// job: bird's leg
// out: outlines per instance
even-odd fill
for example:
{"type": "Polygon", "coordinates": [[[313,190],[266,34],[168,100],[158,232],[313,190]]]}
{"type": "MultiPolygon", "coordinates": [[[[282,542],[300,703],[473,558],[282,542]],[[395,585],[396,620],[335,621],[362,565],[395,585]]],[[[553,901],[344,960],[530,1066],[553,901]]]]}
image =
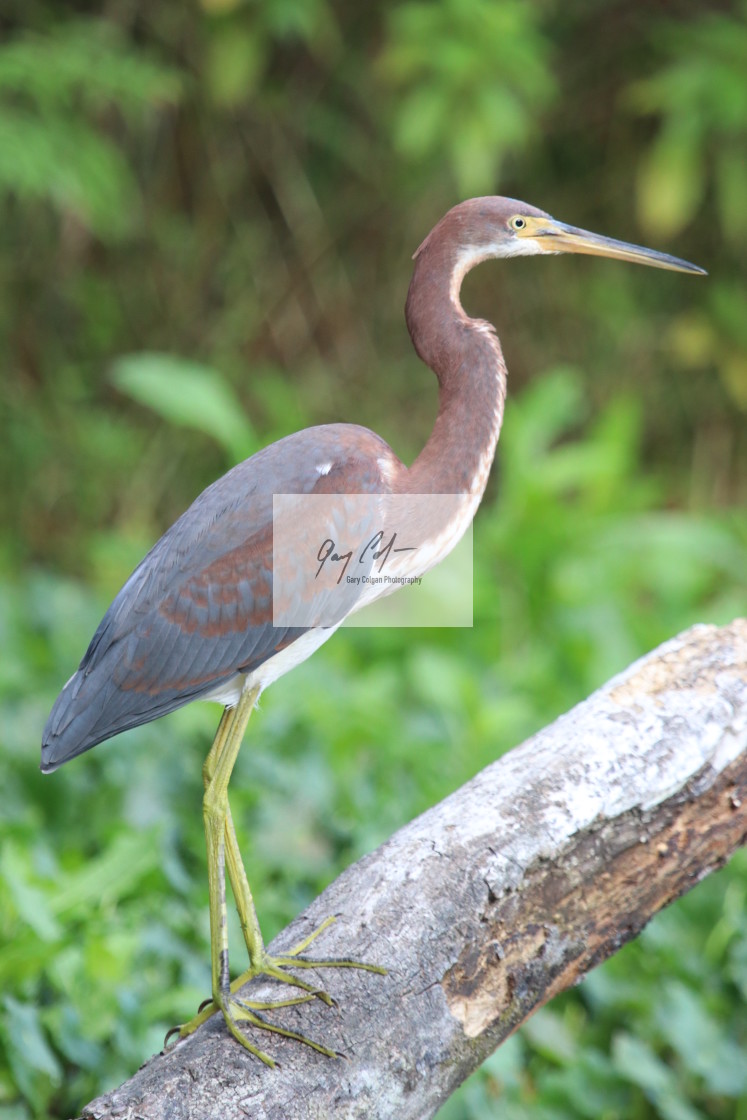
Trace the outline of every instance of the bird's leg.
{"type": "MultiPolygon", "coordinates": [[[[225,853],[229,876],[251,966],[234,982],[237,988],[260,975],[266,975],[303,989],[307,995],[298,998],[298,1002],[304,1002],[309,996],[319,998],[330,1006],[333,1002],[325,992],[296,978],[284,969],[290,965],[300,968],[327,967],[352,967],[385,974],[385,969],[349,959],[311,960],[300,956],[316,938],[335,921],[331,915],[315,930],[281,957],[271,958],[266,952],[250,887],[240,852],[229,805],[226,801],[225,853]]],[[[224,713],[212,747],[203,768],[203,780],[206,791],[211,781],[228,737],[234,711],[228,708],[224,713]]],[[[256,700],[256,694],[243,725],[242,738],[256,700]]]]}
{"type": "Polygon", "coordinates": [[[211,933],[212,999],[190,1022],[178,1029],[179,1037],[186,1037],[220,1008],[231,1034],[253,1054],[269,1064],[274,1064],[267,1055],[249,1043],[238,1024],[245,1023],[301,1041],[327,1056],[335,1056],[335,1052],[296,1032],[275,1026],[255,1013],[260,1010],[289,1006],[319,998],[329,1005],[333,1002],[326,993],[292,975],[286,968],[351,967],[384,973],[384,969],[350,959],[314,960],[299,956],[334,919],[330,917],[316,930],[283,956],[272,957],[266,952],[250,888],[239,849],[228,801],[228,784],[259,688],[244,691],[235,709],[225,711],[203,770],[204,793],[203,810],[207,848],[211,933]],[[227,867],[250,961],[250,968],[230,984],[225,879],[227,867]],[[247,982],[262,974],[301,989],[302,993],[283,1000],[256,1002],[236,997],[235,992],[247,982]]]}
{"type": "MultiPolygon", "coordinates": [[[[233,984],[237,988],[257,976],[264,973],[302,989],[305,994],[283,1001],[283,1006],[317,997],[331,1006],[332,1001],[326,993],[275,967],[276,963],[267,956],[252,894],[240,852],[229,804],[226,799],[225,856],[231,885],[251,966],[233,984]]],[[[203,784],[206,792],[214,776],[216,767],[226,744],[234,714],[233,709],[225,709],[213,745],[203,767],[203,784]]],[[[328,918],[316,931],[286,954],[290,958],[303,951],[334,919],[328,918]]],[[[266,1004],[265,1009],[281,1004],[266,1004]]]]}
{"type": "MultiPolygon", "coordinates": [[[[264,953],[264,944],[251,892],[241,857],[232,817],[230,806],[226,800],[225,844],[226,848],[226,861],[234,898],[238,899],[240,890],[243,905],[244,915],[240,914],[242,931],[251,965],[261,960],[264,953]]],[[[203,767],[203,784],[206,792],[213,778],[217,762],[223,751],[234,716],[234,710],[226,708],[223,713],[213,745],[203,767]]],[[[255,694],[253,703],[257,703],[255,694]]]]}
{"type": "MultiPolygon", "coordinates": [[[[217,1009],[221,1010],[230,1033],[247,1049],[265,1063],[274,1066],[274,1060],[248,1041],[238,1024],[245,1023],[306,1043],[327,1056],[335,1056],[335,1052],[291,1030],[274,1025],[256,1014],[256,1010],[292,1005],[314,998],[314,992],[286,1000],[254,1004],[233,997],[244,981],[242,977],[230,984],[225,882],[228,819],[230,814],[227,795],[228,784],[245,729],[259,690],[253,689],[243,693],[236,708],[222,720],[209,756],[209,773],[203,801],[203,812],[207,849],[211,938],[212,1002],[192,1020],[179,1029],[179,1038],[189,1035],[217,1009]]],[[[265,955],[261,935],[252,903],[248,943],[260,945],[260,960],[265,955]]],[[[230,832],[235,845],[235,834],[231,822],[230,832]]]]}

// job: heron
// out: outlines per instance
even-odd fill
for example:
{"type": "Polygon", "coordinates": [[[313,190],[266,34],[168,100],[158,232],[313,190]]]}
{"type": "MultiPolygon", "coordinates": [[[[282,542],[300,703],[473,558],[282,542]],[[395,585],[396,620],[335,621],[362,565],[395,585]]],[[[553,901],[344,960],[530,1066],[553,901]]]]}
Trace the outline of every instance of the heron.
{"type": "MultiPolygon", "coordinates": [[[[399,571],[419,575],[447,554],[464,534],[482,498],[496,450],[503,417],[507,372],[496,330],[489,322],[466,315],[459,294],[465,274],[487,259],[566,253],[602,256],[685,273],[704,274],[704,269],[674,256],[573,227],[526,203],[499,196],[468,199],[449,210],[418,247],[404,315],[415,350],[438,380],[439,409],[430,438],[408,467],[380,436],[360,425],[337,423],[307,428],[265,447],[210,485],[160,538],[122,587],[101,621],[77,669],[56,699],[43,734],[40,769],[46,774],[103,741],[201,698],[220,702],[225,709],[203,768],[203,811],[208,867],[212,1000],[177,1032],[184,1038],[215,1012],[221,1012],[231,1035],[253,1055],[272,1066],[275,1061],[250,1039],[252,1027],[277,1032],[333,1057],[336,1052],[267,1018],[262,1012],[319,998],[330,1005],[329,994],[296,975],[308,968],[356,968],[383,974],[383,966],[349,959],[317,960],[306,952],[332,918],[286,954],[273,957],[265,947],[228,802],[229,780],[252,712],[263,689],[314,653],[334,632],[338,625],[277,625],[272,602],[282,592],[273,576],[273,496],[278,495],[458,495],[464,498],[434,539],[399,556],[399,571]],[[226,912],[226,873],[231,883],[250,966],[231,982],[226,912]],[[239,991],[247,981],[261,976],[284,982],[287,998],[261,1002],[248,1000],[239,991]]],[[[367,590],[369,600],[386,589],[374,587],[367,590]]],[[[359,606],[354,593],[344,612],[359,606]]]]}

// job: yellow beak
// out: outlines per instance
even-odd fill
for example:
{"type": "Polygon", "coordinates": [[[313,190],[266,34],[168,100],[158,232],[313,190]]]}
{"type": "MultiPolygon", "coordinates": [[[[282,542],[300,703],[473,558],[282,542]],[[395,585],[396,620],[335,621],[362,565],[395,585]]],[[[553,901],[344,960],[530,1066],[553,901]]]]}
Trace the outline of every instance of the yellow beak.
{"type": "Polygon", "coordinates": [[[534,239],[544,252],[567,252],[608,257],[664,269],[702,275],[707,275],[705,270],[689,262],[664,253],[599,235],[548,218],[525,216],[526,225],[516,232],[517,237],[534,239]]]}

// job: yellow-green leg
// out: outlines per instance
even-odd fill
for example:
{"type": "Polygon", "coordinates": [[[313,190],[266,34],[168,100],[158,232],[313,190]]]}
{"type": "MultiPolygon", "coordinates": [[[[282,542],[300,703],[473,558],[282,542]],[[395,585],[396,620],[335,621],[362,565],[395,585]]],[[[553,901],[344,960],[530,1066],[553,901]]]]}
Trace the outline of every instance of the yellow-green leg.
{"type": "MultiPolygon", "coordinates": [[[[289,952],[286,957],[275,959],[267,956],[252,896],[236,836],[229,804],[226,799],[226,812],[225,847],[226,863],[250,963],[250,967],[234,982],[237,988],[259,975],[264,974],[301,988],[307,995],[296,997],[297,1002],[305,1002],[307,998],[316,997],[331,1006],[332,1001],[326,993],[298,979],[276,966],[286,963],[292,963],[299,967],[313,967],[316,962],[290,960],[307,948],[314,938],[335,920],[330,917],[313,933],[289,952]]],[[[203,781],[206,792],[212,780],[217,764],[226,743],[234,712],[228,708],[224,713],[213,745],[203,768],[203,781]]],[[[247,716],[247,723],[257,697],[255,691],[255,698],[247,716]]],[[[282,1002],[286,1005],[295,1002],[291,999],[282,1002]]],[[[352,967],[356,962],[349,962],[352,967]]]]}
{"type": "Polygon", "coordinates": [[[236,707],[225,711],[203,770],[204,788],[203,813],[207,847],[211,932],[212,1000],[196,1017],[179,1029],[180,1038],[190,1034],[217,1010],[221,1010],[230,1032],[241,1044],[266,1063],[274,1065],[272,1059],[249,1042],[240,1029],[239,1023],[245,1023],[301,1041],[328,1056],[335,1056],[335,1052],[295,1032],[271,1024],[254,1012],[293,1005],[318,997],[329,1005],[333,1002],[326,993],[286,972],[287,967],[357,967],[384,974],[385,969],[351,960],[312,960],[299,956],[334,919],[330,917],[315,931],[282,957],[270,957],[266,951],[234,828],[227,794],[230,777],[259,689],[243,692],[236,707]],[[225,879],[227,866],[250,962],[250,968],[230,984],[225,879]],[[260,975],[266,975],[299,988],[303,993],[283,1000],[260,1003],[234,998],[234,993],[248,981],[260,975]]]}
{"type": "MultiPolygon", "coordinates": [[[[233,823],[230,807],[226,798],[225,842],[226,846],[226,860],[230,881],[238,909],[240,896],[245,919],[240,912],[242,930],[250,962],[261,959],[264,949],[264,944],[251,892],[243,864],[233,823]]],[[[236,713],[235,709],[225,709],[213,744],[203,767],[203,783],[206,794],[214,775],[216,766],[225,746],[236,713]]],[[[246,719],[245,728],[257,698],[258,690],[254,690],[246,719]]]]}

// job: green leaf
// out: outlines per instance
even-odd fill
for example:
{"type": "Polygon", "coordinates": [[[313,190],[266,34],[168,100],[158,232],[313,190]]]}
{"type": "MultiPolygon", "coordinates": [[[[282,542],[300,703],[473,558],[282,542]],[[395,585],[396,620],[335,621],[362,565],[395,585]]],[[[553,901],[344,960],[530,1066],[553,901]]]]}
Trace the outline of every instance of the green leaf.
{"type": "Polygon", "coordinates": [[[719,153],[716,163],[716,185],[722,228],[730,240],[740,238],[744,240],[747,236],[747,208],[744,203],[747,198],[747,168],[742,147],[738,148],[728,148],[719,153]]]}
{"type": "Polygon", "coordinates": [[[13,193],[22,199],[47,198],[59,210],[69,212],[104,241],[116,240],[131,230],[139,213],[139,198],[137,188],[127,162],[115,146],[85,123],[54,114],[40,119],[28,113],[0,108],[0,188],[13,193]]]}
{"type": "Polygon", "coordinates": [[[213,438],[236,460],[245,458],[256,450],[257,442],[254,432],[231,387],[213,368],[164,353],[144,352],[121,357],[114,365],[111,378],[117,388],[173,424],[194,428],[213,438]]]}
{"type": "Polygon", "coordinates": [[[209,45],[207,72],[208,83],[215,103],[224,106],[237,106],[251,96],[258,84],[266,61],[267,49],[264,42],[254,29],[243,29],[227,23],[215,31],[209,45]]]}
{"type": "Polygon", "coordinates": [[[561,1016],[549,1008],[543,1008],[527,1020],[522,1029],[524,1035],[536,1050],[549,1060],[560,1065],[570,1064],[575,1058],[577,1050],[577,1040],[569,1029],[561,1016]]]}
{"type": "Polygon", "coordinates": [[[690,127],[681,127],[677,120],[664,127],[641,164],[638,176],[638,208],[641,224],[651,236],[668,237],[676,235],[691,222],[702,200],[705,188],[704,163],[699,139],[690,127]]]}
{"type": "Polygon", "coordinates": [[[682,1093],[672,1070],[659,1059],[648,1044],[625,1033],[620,1033],[614,1038],[613,1055],[615,1069],[632,1083],[640,1088],[656,1106],[664,1120],[703,1120],[701,1114],[690,1105],[682,1093]]]}
{"type": "Polygon", "coordinates": [[[666,986],[664,997],[657,1009],[657,1017],[662,1034],[674,1051],[680,1055],[687,1069],[705,1080],[709,1092],[718,1095],[737,1097],[747,1090],[747,1065],[742,1047],[730,1038],[708,1010],[704,999],[683,984],[672,982],[666,986]]]}
{"type": "Polygon", "coordinates": [[[86,918],[94,904],[113,905],[128,894],[146,875],[160,867],[159,849],[149,832],[122,832],[100,856],[85,863],[78,869],[59,876],[52,906],[55,913],[70,921],[76,918],[86,918]]]}
{"type": "Polygon", "coordinates": [[[42,941],[51,942],[59,939],[61,930],[53,914],[48,900],[43,891],[29,880],[29,872],[28,861],[23,858],[16,844],[10,841],[4,844],[0,858],[0,877],[5,883],[19,916],[34,932],[42,941]]]}
{"type": "Polygon", "coordinates": [[[128,44],[113,21],[89,20],[69,21],[57,26],[47,35],[27,34],[4,44],[0,49],[0,91],[8,91],[36,104],[41,110],[62,113],[73,108],[77,98],[87,110],[99,111],[105,104],[115,104],[123,113],[147,105],[175,103],[181,95],[182,78],[178,71],[155,60],[128,44]]]}
{"type": "Polygon", "coordinates": [[[56,1086],[62,1082],[62,1070],[48,1043],[39,1019],[39,1013],[33,1005],[21,1002],[7,994],[3,1000],[5,1013],[0,1023],[0,1032],[9,1063],[19,1087],[38,1112],[42,1114],[56,1086]]]}

